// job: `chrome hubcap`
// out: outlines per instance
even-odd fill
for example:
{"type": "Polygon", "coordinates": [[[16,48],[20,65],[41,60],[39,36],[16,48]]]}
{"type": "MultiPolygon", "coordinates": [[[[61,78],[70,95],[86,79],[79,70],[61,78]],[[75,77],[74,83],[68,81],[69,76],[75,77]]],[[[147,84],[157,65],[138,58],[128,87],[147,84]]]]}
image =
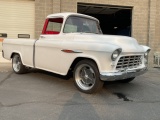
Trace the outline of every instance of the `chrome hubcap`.
{"type": "Polygon", "coordinates": [[[96,78],[95,75],[95,73],[91,66],[90,66],[86,64],[83,64],[81,65],[76,69],[75,74],[75,80],[77,84],[80,88],[84,90],[88,90],[92,88],[94,86],[96,78]]]}
{"type": "Polygon", "coordinates": [[[13,67],[14,71],[18,72],[20,69],[21,64],[20,57],[19,56],[15,56],[13,59],[13,67]]]}

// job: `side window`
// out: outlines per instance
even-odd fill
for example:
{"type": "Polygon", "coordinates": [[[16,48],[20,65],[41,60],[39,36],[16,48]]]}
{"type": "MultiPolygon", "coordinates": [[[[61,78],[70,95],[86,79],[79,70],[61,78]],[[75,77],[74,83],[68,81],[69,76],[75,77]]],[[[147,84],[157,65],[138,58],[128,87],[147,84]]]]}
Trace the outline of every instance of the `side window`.
{"type": "Polygon", "coordinates": [[[59,33],[61,30],[62,25],[63,21],[63,18],[49,18],[51,19],[47,19],[44,26],[42,33],[43,34],[59,34],[59,33]]]}

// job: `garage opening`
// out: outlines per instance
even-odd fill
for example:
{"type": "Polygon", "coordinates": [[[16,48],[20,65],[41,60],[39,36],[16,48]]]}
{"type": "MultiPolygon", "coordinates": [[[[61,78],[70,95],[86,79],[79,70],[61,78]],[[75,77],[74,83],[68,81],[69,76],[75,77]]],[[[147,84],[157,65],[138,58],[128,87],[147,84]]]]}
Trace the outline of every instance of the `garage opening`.
{"type": "Polygon", "coordinates": [[[80,13],[92,16],[97,18],[98,20],[99,18],[101,28],[104,35],[105,34],[118,35],[131,36],[132,34],[131,32],[132,28],[132,7],[122,7],[116,6],[104,5],[90,4],[78,3],[77,10],[78,13],[80,13]]]}

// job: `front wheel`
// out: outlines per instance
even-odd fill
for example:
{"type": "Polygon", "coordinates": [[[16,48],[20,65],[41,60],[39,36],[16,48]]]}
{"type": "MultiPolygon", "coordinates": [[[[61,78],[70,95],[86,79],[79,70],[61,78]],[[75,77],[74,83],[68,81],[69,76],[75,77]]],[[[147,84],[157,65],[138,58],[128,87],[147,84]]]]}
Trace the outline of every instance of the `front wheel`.
{"type": "Polygon", "coordinates": [[[99,72],[97,67],[95,63],[90,60],[83,60],[79,62],[78,62],[74,70],[74,82],[76,87],[82,92],[87,93],[89,94],[94,93],[98,91],[102,88],[104,82],[99,79],[99,72]]]}
{"type": "Polygon", "coordinates": [[[27,69],[23,64],[21,60],[21,59],[20,55],[16,54],[15,54],[12,59],[12,67],[14,72],[18,74],[22,74],[27,72],[27,69]]]}

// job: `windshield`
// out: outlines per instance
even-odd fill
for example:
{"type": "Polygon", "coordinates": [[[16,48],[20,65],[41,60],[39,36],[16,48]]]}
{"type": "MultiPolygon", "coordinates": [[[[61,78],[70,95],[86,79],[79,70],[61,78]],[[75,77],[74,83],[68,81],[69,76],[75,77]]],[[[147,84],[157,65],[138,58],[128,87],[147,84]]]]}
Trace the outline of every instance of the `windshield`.
{"type": "Polygon", "coordinates": [[[78,33],[76,32],[83,33],[90,33],[101,34],[101,30],[99,26],[98,21],[91,19],[81,17],[75,16],[70,16],[66,21],[64,28],[64,33],[78,33]]]}

